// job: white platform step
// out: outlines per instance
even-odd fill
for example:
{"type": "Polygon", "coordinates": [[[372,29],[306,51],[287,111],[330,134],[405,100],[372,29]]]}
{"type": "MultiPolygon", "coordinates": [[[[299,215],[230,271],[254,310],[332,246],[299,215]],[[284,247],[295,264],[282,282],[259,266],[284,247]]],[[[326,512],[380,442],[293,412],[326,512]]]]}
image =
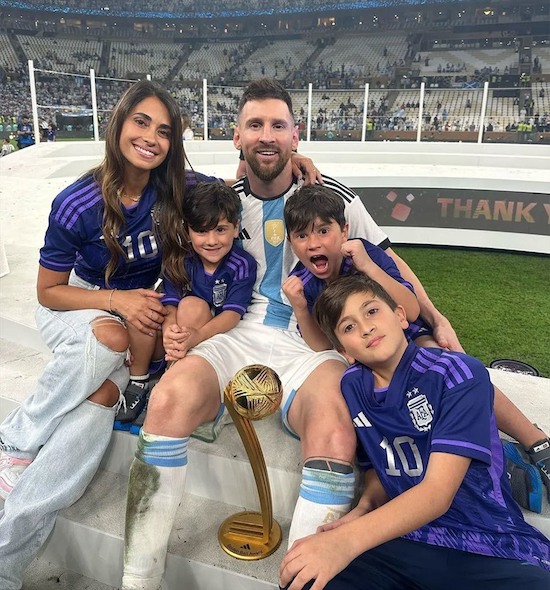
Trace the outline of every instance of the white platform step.
{"type": "MultiPolygon", "coordinates": [[[[219,546],[217,540],[218,527],[227,516],[244,509],[258,509],[258,497],[248,459],[235,427],[231,424],[225,427],[217,441],[211,444],[192,439],[189,446],[189,469],[185,498],[180,508],[170,542],[166,574],[170,588],[191,590],[276,589],[278,567],[286,546],[286,537],[299,486],[301,464],[299,444],[282,430],[279,415],[254,423],[268,466],[276,517],[282,526],[285,537],[279,550],[272,556],[256,562],[239,561],[228,556],[219,546]]],[[[112,439],[99,471],[82,499],[59,515],[56,526],[41,556],[41,561],[77,572],[110,587],[118,587],[121,574],[125,501],[128,469],[135,450],[136,436],[123,432],[113,432],[112,439]]],[[[0,419],[2,419],[31,392],[51,355],[9,340],[0,339],[0,419]]],[[[492,371],[493,379],[507,392],[517,392],[511,398],[533,419],[537,418],[541,426],[548,430],[544,408],[548,402],[546,390],[547,380],[492,371]]],[[[550,537],[550,507],[545,499],[543,515],[525,512],[526,519],[550,537]]]]}
{"type": "MultiPolygon", "coordinates": [[[[218,545],[217,532],[220,525],[228,516],[245,509],[259,510],[258,495],[246,453],[235,427],[231,424],[226,426],[215,443],[209,444],[192,438],[189,447],[189,468],[186,491],[170,541],[166,575],[170,588],[206,589],[219,590],[230,588],[259,589],[277,588],[277,571],[286,547],[286,537],[300,482],[300,464],[299,443],[284,433],[277,415],[256,423],[256,429],[265,454],[272,490],[275,515],[282,528],[285,537],[278,551],[268,558],[257,561],[239,561],[227,555],[218,545]]],[[[125,502],[128,470],[135,451],[137,437],[128,433],[115,431],[99,471],[83,497],[71,507],[60,512],[55,528],[42,553],[41,559],[56,564],[113,587],[119,585],[121,574],[125,502]]],[[[0,379],[2,386],[0,393],[0,421],[29,393],[49,358],[49,354],[0,339],[0,379]]]]}

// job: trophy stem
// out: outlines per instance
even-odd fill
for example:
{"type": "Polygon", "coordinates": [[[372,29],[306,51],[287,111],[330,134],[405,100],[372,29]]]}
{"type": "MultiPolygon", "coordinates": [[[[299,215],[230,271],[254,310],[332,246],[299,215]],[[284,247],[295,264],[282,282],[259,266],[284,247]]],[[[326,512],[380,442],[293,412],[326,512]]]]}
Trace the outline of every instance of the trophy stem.
{"type": "Polygon", "coordinates": [[[240,415],[235,409],[232,402],[228,399],[226,388],[225,404],[238,431],[248,456],[258,491],[261,513],[247,511],[236,514],[230,517],[221,525],[219,533],[219,540],[222,547],[227,553],[239,559],[250,560],[260,559],[269,555],[277,549],[281,542],[282,534],[280,526],[273,518],[273,512],[272,499],[265,460],[254,428],[250,420],[240,415]]]}

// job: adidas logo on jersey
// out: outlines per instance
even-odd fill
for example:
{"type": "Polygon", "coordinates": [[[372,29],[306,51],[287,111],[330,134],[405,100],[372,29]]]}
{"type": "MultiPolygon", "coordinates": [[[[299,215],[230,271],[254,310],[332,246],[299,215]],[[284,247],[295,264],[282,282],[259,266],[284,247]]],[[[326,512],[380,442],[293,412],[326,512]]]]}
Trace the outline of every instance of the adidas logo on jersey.
{"type": "Polygon", "coordinates": [[[241,229],[238,235],[238,239],[243,240],[247,239],[251,239],[250,236],[250,235],[245,228],[241,228],[241,229]]]}
{"type": "Polygon", "coordinates": [[[360,412],[354,419],[353,417],[353,422],[356,428],[359,428],[372,427],[372,425],[363,412],[360,412]]]}

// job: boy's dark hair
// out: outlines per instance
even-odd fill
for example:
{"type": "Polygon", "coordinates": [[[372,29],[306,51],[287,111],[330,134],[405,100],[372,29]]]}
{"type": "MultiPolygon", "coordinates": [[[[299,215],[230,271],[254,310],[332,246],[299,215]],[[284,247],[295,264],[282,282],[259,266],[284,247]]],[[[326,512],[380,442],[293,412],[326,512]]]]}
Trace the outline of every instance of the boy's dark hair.
{"type": "Polygon", "coordinates": [[[244,90],[239,103],[239,115],[247,102],[256,100],[275,99],[282,100],[288,107],[291,116],[294,121],[292,101],[291,97],[287,90],[276,80],[268,78],[262,78],[257,80],[252,81],[244,90]]]}
{"type": "Polygon", "coordinates": [[[241,200],[234,189],[220,182],[200,182],[185,195],[183,206],[183,217],[189,228],[195,231],[208,231],[215,228],[223,217],[230,223],[236,225],[239,220],[241,208],[241,200]]]}
{"type": "Polygon", "coordinates": [[[396,310],[397,304],[380,284],[364,275],[348,275],[340,277],[328,285],[315,302],[313,309],[313,317],[323,332],[337,350],[343,350],[342,346],[335,334],[335,330],[349,295],[360,293],[370,293],[389,305],[392,310],[396,310]]]}
{"type": "Polygon", "coordinates": [[[309,185],[303,186],[294,193],[287,201],[284,208],[284,216],[287,233],[289,236],[291,232],[299,232],[311,226],[317,217],[325,223],[337,222],[343,231],[346,224],[345,213],[345,207],[343,199],[330,189],[320,185],[309,185]]]}

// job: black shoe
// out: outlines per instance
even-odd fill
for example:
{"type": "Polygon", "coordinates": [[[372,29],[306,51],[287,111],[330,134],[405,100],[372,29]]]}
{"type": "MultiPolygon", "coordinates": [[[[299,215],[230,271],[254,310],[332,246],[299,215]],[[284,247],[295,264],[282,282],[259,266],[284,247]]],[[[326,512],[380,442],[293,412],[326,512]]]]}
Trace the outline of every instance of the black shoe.
{"type": "Polygon", "coordinates": [[[148,382],[130,381],[123,395],[125,403],[121,404],[115,418],[115,429],[129,430],[131,424],[141,413],[146,403],[149,390],[149,386],[148,382]],[[127,424],[127,427],[116,426],[121,424],[127,424]]]}

